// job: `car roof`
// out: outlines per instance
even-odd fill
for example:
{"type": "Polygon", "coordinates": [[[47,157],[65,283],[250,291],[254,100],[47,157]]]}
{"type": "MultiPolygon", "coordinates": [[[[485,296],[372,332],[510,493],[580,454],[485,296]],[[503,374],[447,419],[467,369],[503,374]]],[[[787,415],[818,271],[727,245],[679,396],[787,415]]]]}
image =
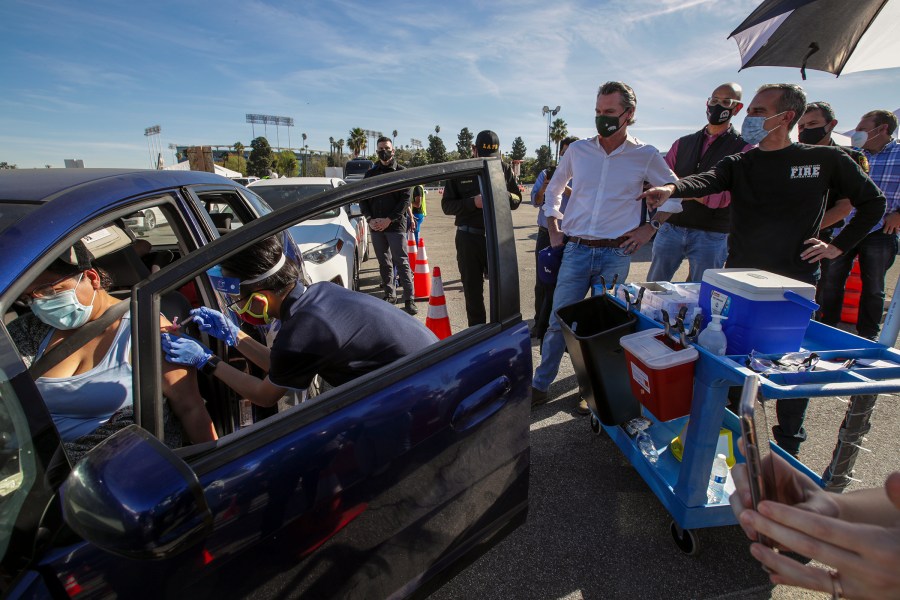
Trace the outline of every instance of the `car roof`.
{"type": "MultiPolygon", "coordinates": [[[[194,184],[227,182],[234,186],[234,181],[214,174],[196,171],[105,169],[17,169],[0,171],[0,201],[46,202],[68,194],[78,195],[80,202],[86,202],[100,206],[105,205],[112,196],[117,199],[154,190],[194,184]]],[[[90,204],[82,208],[90,209],[90,204]]]]}
{"type": "Polygon", "coordinates": [[[208,184],[239,190],[239,184],[216,174],[196,171],[105,169],[74,169],[20,169],[0,171],[0,207],[7,203],[34,204],[38,206],[0,234],[0,291],[5,290],[15,278],[44,252],[84,222],[108,211],[110,207],[130,198],[179,188],[183,186],[208,184]]]}
{"type": "Polygon", "coordinates": [[[267,186],[290,185],[331,185],[336,188],[343,180],[339,178],[317,177],[287,177],[289,178],[267,179],[263,179],[253,182],[252,188],[267,186]]]}

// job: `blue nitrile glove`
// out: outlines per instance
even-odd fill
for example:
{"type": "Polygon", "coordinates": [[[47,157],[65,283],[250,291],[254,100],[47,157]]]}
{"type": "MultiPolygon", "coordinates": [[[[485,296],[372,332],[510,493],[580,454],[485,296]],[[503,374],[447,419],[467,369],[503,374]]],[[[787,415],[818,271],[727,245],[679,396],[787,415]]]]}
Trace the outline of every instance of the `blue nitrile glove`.
{"type": "Polygon", "coordinates": [[[161,344],[167,361],[171,363],[193,367],[199,369],[203,367],[213,355],[213,352],[191,337],[183,335],[176,335],[165,333],[161,336],[161,344]]]}
{"type": "Polygon", "coordinates": [[[238,339],[239,327],[221,312],[205,307],[191,310],[190,314],[201,331],[208,333],[214,337],[223,341],[229,346],[234,347],[237,343],[238,339]]]}

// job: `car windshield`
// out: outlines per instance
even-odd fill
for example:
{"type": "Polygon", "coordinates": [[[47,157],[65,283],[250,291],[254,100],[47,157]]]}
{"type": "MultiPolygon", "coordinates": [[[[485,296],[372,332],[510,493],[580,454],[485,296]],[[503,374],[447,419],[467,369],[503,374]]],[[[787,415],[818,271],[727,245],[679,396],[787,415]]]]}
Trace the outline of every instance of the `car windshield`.
{"type": "Polygon", "coordinates": [[[17,203],[0,200],[0,232],[4,231],[38,207],[40,205],[34,204],[17,203]]]}
{"type": "Polygon", "coordinates": [[[363,175],[374,166],[374,162],[367,160],[360,160],[358,161],[349,161],[345,166],[345,176],[350,175],[363,175]]]}
{"type": "MultiPolygon", "coordinates": [[[[253,191],[260,196],[275,210],[285,207],[307,197],[329,190],[334,188],[329,184],[303,184],[301,185],[281,185],[253,186],[253,191]]],[[[334,218],[339,215],[340,209],[336,208],[324,212],[312,218],[323,219],[334,218]]]]}

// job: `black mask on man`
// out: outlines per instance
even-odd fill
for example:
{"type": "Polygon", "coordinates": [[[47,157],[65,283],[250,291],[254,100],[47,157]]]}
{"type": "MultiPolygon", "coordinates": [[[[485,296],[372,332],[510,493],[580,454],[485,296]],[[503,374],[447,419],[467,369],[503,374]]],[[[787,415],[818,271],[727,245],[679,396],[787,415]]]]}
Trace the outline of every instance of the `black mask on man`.
{"type": "Polygon", "coordinates": [[[827,135],[826,126],[815,128],[806,128],[798,134],[798,139],[800,143],[812,145],[816,144],[827,135]]]}
{"type": "Polygon", "coordinates": [[[707,106],[707,116],[709,124],[714,125],[722,124],[728,121],[732,115],[732,109],[724,107],[720,105],[714,105],[712,106],[707,106]]]}
{"type": "Polygon", "coordinates": [[[382,149],[377,150],[377,154],[380,160],[387,162],[392,158],[393,154],[392,150],[382,149]]]}

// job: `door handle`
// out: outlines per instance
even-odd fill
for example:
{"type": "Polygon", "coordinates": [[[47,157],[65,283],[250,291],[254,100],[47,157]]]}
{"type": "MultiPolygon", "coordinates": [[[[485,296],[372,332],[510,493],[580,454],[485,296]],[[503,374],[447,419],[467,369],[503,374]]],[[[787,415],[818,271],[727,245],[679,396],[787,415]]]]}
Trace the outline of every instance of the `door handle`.
{"type": "Polygon", "coordinates": [[[510,379],[504,375],[487,384],[462,400],[457,406],[451,418],[451,425],[455,431],[464,431],[479,424],[495,414],[507,403],[511,386],[510,379]]]}

